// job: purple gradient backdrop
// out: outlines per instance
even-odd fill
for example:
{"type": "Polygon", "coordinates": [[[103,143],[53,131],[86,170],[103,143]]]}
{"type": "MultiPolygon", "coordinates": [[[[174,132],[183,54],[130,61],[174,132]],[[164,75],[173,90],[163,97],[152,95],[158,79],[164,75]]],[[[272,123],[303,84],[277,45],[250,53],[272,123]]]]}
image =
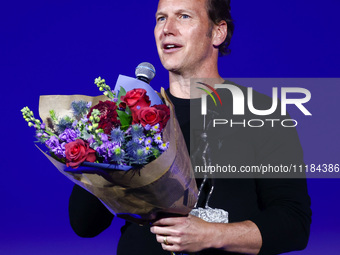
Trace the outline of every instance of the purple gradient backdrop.
{"type": "MultiPolygon", "coordinates": [[[[116,219],[111,227],[94,239],[82,239],[73,233],[68,220],[68,200],[73,184],[61,175],[33,145],[34,130],[28,128],[20,113],[21,107],[28,106],[37,114],[39,94],[77,94],[98,95],[99,91],[93,83],[94,77],[103,76],[112,87],[120,73],[133,77],[135,65],[147,60],[155,65],[157,74],[152,84],[155,88],[168,87],[167,72],[162,67],[158,58],[153,36],[154,16],[157,7],[155,0],[137,1],[51,1],[13,1],[2,6],[1,24],[1,76],[2,80],[1,121],[2,147],[1,151],[2,171],[2,182],[0,189],[2,196],[0,235],[0,254],[83,254],[114,254],[119,236],[122,221],[116,219]]],[[[339,60],[339,26],[338,13],[340,2],[335,0],[314,1],[269,1],[233,0],[232,13],[236,27],[231,46],[232,54],[220,60],[220,72],[223,77],[340,77],[339,60]]],[[[321,87],[313,93],[310,105],[316,111],[313,120],[298,128],[307,162],[339,163],[339,104],[336,97],[340,88],[333,87],[331,91],[321,87]]],[[[305,251],[290,254],[338,254],[340,233],[339,206],[340,179],[309,179],[309,191],[312,198],[313,220],[309,245],[305,251]]]]}

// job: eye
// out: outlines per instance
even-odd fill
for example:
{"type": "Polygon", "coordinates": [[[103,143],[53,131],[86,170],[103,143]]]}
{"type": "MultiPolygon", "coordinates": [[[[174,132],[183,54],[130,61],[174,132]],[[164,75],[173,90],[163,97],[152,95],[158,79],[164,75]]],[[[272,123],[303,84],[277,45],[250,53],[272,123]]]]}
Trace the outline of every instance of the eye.
{"type": "Polygon", "coordinates": [[[190,18],[190,16],[186,14],[182,14],[181,17],[181,18],[186,19],[190,18]]]}
{"type": "Polygon", "coordinates": [[[166,18],[164,16],[161,16],[157,17],[157,22],[164,21],[166,18]]]}

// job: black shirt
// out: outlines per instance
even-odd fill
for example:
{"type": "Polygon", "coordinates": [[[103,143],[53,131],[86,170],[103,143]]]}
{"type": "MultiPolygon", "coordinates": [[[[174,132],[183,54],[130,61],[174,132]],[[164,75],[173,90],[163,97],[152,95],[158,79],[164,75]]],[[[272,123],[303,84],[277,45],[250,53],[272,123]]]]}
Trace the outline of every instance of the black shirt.
{"type": "MultiPolygon", "coordinates": [[[[310,203],[305,179],[223,179],[214,179],[214,191],[209,202],[209,207],[225,209],[229,214],[229,222],[238,222],[246,220],[251,220],[257,225],[261,233],[263,242],[260,254],[276,254],[304,248],[308,241],[311,218],[310,203]]],[[[294,132],[283,138],[273,134],[256,129],[257,133],[241,131],[224,134],[224,142],[219,151],[224,154],[226,159],[235,164],[240,162],[250,164],[259,159],[265,162],[272,162],[279,155],[287,155],[287,158],[295,158],[302,161],[302,151],[297,137],[294,132]]],[[[96,197],[79,187],[75,185],[70,198],[69,211],[71,226],[78,235],[85,237],[96,236],[110,225],[113,218],[112,214],[106,209],[96,197]]],[[[152,255],[169,254],[169,252],[163,251],[160,244],[156,242],[155,235],[150,232],[149,226],[140,226],[133,223],[127,222],[122,228],[117,253],[119,255],[144,254],[152,255]]],[[[167,90],[167,93],[175,107],[176,114],[188,147],[190,147],[190,100],[175,98],[167,90]]],[[[234,254],[217,250],[207,250],[199,254],[234,254]]]]}

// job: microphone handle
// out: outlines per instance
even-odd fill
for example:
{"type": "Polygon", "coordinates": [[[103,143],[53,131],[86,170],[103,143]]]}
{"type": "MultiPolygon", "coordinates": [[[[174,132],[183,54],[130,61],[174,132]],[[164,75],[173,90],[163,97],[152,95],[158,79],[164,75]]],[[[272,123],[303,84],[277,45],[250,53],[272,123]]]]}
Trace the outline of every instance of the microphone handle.
{"type": "Polygon", "coordinates": [[[150,83],[149,79],[143,76],[137,76],[137,79],[142,81],[148,84],[150,84],[150,83]]]}

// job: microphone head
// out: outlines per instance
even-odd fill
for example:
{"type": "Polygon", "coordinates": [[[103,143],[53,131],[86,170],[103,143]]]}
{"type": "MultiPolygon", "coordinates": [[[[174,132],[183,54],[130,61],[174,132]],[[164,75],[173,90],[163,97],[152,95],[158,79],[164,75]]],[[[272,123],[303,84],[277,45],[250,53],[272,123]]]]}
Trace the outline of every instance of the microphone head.
{"type": "Polygon", "coordinates": [[[147,62],[143,62],[136,67],[135,74],[137,78],[137,79],[146,80],[147,80],[147,84],[148,83],[154,78],[156,73],[155,69],[153,65],[147,62]]]}

